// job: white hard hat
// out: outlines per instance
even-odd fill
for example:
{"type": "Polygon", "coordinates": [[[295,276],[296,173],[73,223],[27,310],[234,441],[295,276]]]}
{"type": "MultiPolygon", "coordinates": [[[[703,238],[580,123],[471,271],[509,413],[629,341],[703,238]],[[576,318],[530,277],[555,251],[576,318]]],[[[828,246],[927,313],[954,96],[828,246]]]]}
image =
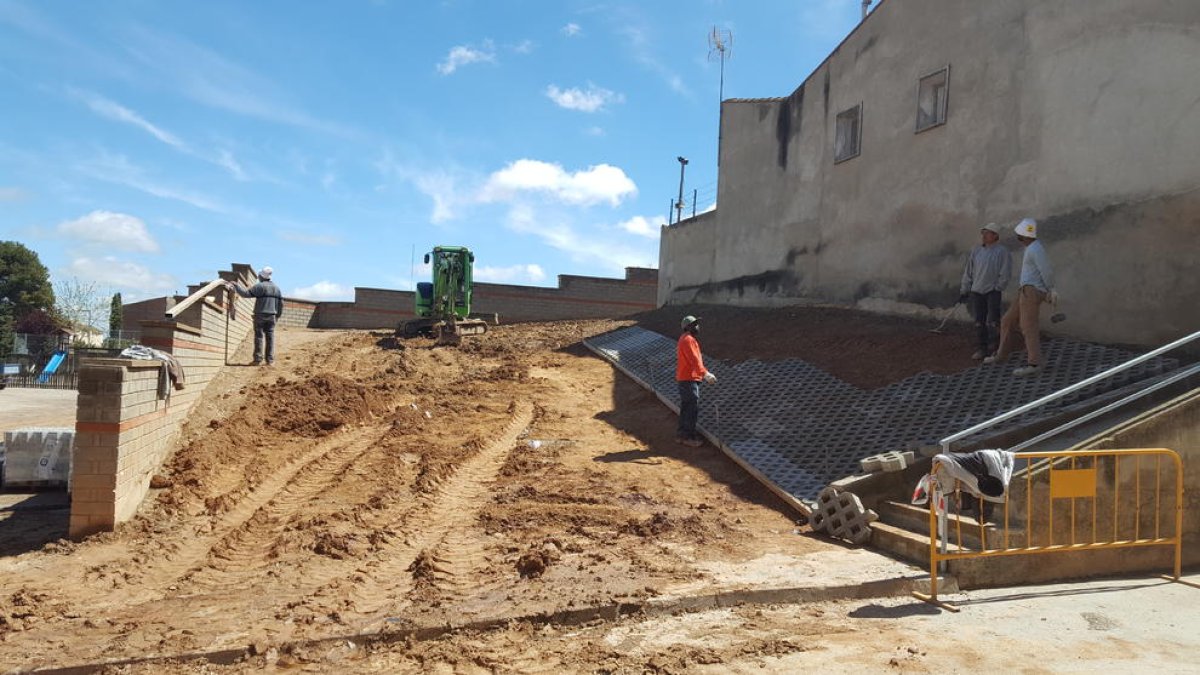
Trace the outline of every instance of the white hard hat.
{"type": "Polygon", "coordinates": [[[990,222],[981,227],[981,230],[985,230],[993,233],[997,235],[1001,235],[1001,229],[999,225],[993,222],[990,222]]]}
{"type": "Polygon", "coordinates": [[[699,321],[699,318],[691,315],[683,317],[681,321],[681,328],[684,329],[699,321]]]}
{"type": "Polygon", "coordinates": [[[1037,239],[1037,222],[1032,218],[1023,218],[1014,228],[1014,232],[1018,236],[1034,239],[1037,239]]]}
{"type": "Polygon", "coordinates": [[[265,280],[269,280],[273,273],[273,269],[269,266],[264,266],[259,273],[260,278],[265,280]]]}

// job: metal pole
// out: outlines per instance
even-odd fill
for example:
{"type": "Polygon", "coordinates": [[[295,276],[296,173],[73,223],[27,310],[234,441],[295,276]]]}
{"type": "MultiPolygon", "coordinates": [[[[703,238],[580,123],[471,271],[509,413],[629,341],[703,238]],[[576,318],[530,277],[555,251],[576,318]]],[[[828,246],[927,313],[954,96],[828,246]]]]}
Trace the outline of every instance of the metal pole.
{"type": "Polygon", "coordinates": [[[688,163],[687,159],[681,156],[676,158],[680,165],[681,169],[678,199],[675,206],[676,210],[676,222],[678,223],[682,217],[682,205],[684,181],[684,174],[685,168],[688,163]]]}
{"type": "Polygon", "coordinates": [[[696,215],[696,204],[698,192],[698,189],[694,189],[693,193],[692,212],[693,219],[696,215]]]}

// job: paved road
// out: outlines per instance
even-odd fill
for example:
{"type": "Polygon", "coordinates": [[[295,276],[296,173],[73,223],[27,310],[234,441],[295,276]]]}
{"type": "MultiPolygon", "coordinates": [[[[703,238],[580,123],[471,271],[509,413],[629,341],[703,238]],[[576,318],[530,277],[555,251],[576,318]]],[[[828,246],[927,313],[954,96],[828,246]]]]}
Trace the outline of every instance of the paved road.
{"type": "Polygon", "coordinates": [[[75,425],[77,392],[73,390],[58,390],[7,387],[0,391],[0,432],[15,430],[30,427],[61,427],[73,429],[75,425]]]}

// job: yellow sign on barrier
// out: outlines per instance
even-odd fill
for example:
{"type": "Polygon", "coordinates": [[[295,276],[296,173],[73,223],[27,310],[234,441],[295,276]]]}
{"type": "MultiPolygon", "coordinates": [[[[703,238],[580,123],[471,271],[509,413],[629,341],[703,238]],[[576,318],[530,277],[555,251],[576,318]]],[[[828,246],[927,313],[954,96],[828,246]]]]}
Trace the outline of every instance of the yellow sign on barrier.
{"type": "Polygon", "coordinates": [[[1096,494],[1096,475],[1095,469],[1050,469],[1050,491],[1052,499],[1069,498],[1094,498],[1096,494]]]}

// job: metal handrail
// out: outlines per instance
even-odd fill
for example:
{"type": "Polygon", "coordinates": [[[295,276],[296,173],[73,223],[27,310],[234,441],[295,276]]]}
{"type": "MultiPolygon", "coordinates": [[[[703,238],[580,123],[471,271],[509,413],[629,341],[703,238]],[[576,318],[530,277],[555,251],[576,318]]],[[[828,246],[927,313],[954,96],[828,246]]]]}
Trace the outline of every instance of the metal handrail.
{"type": "Polygon", "coordinates": [[[212,290],[226,283],[223,279],[218,278],[210,282],[189,296],[184,300],[174,306],[165,313],[166,318],[173,320],[185,310],[205,296],[212,290]]]}
{"type": "Polygon", "coordinates": [[[1065,396],[1150,359],[1200,338],[1200,330],[1112,368],[1009,411],[944,438],[939,442],[944,452],[948,452],[952,443],[983,430],[1065,396]]]}

